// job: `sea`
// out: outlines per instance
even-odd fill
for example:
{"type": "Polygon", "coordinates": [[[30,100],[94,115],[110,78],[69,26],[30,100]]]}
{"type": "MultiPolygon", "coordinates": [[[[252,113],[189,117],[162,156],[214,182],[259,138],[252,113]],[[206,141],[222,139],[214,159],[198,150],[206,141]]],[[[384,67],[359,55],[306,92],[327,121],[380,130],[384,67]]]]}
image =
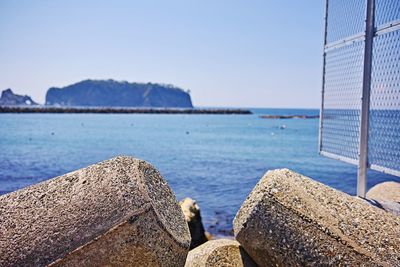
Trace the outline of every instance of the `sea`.
{"type": "MultiPolygon", "coordinates": [[[[0,194],[4,194],[84,167],[120,155],[127,155],[148,161],[156,167],[167,181],[179,200],[188,197],[195,199],[200,207],[203,221],[207,230],[214,235],[232,235],[232,220],[246,197],[259,180],[268,170],[286,168],[293,170],[351,195],[356,194],[356,166],[320,156],[318,152],[318,137],[319,119],[261,119],[259,115],[319,115],[319,109],[251,109],[253,115],[195,115],[181,114],[177,115],[149,114],[0,114],[0,194]]],[[[377,172],[371,171],[368,174],[368,187],[384,181],[396,181],[400,182],[400,178],[377,172]]]]}

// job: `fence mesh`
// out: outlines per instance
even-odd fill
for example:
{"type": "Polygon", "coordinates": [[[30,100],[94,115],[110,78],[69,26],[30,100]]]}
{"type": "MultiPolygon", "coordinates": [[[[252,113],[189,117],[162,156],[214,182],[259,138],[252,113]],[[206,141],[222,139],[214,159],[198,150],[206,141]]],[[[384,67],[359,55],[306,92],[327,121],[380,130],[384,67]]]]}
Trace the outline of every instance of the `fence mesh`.
{"type": "Polygon", "coordinates": [[[396,21],[396,20],[400,20],[400,1],[398,0],[376,0],[375,17],[375,24],[376,26],[380,26],[392,23],[396,21]]]}
{"type": "MultiPolygon", "coordinates": [[[[326,21],[327,25],[326,40],[324,54],[324,66],[323,103],[321,112],[320,149],[323,154],[349,162],[357,164],[359,159],[360,131],[363,79],[365,38],[366,0],[328,0],[328,5],[326,21]]],[[[369,115],[368,164],[370,168],[394,174],[400,176],[400,0],[375,0],[375,35],[373,39],[371,80],[369,115]]]]}
{"type": "Polygon", "coordinates": [[[363,33],[364,28],[364,24],[365,2],[361,0],[328,0],[328,9],[327,24],[328,28],[327,35],[327,43],[335,42],[348,37],[363,33]]]}
{"type": "Polygon", "coordinates": [[[395,30],[375,37],[374,42],[372,68],[371,87],[369,126],[369,148],[368,157],[369,163],[373,169],[381,169],[381,167],[392,170],[400,170],[400,30],[395,30]]]}
{"type": "Polygon", "coordinates": [[[349,45],[328,51],[325,60],[325,84],[324,107],[322,115],[322,126],[323,130],[322,141],[322,150],[329,153],[356,160],[358,157],[358,150],[361,104],[360,95],[362,91],[363,65],[364,42],[356,42],[349,45]]]}

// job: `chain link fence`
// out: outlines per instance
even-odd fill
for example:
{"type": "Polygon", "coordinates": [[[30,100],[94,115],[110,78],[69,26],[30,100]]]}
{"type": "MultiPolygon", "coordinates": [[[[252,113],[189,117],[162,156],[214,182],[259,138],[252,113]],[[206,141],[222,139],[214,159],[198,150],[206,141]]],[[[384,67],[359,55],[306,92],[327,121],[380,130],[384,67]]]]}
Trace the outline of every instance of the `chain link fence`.
{"type": "MultiPolygon", "coordinates": [[[[364,165],[372,169],[400,176],[400,0],[326,0],[325,34],[322,101],[320,128],[320,151],[322,155],[348,162],[359,166],[359,174],[364,165]]],[[[366,170],[361,171],[365,177],[366,170]]]]}

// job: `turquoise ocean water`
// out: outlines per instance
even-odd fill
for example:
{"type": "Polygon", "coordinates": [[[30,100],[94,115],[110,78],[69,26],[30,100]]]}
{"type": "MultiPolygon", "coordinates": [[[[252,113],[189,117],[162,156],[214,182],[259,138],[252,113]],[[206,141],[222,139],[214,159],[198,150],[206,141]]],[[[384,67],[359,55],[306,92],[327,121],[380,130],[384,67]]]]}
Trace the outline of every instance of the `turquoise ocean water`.
{"type": "MultiPolygon", "coordinates": [[[[257,116],[264,114],[278,114],[283,115],[300,114],[317,115],[319,110],[271,109],[252,109],[254,115],[185,115],[99,114],[0,114],[0,195],[89,165],[119,155],[129,155],[146,160],[154,165],[169,183],[179,199],[189,196],[197,200],[201,208],[203,219],[209,231],[216,234],[226,234],[231,227],[232,219],[247,195],[267,170],[279,168],[288,168],[313,178],[323,183],[348,193],[356,194],[356,166],[318,156],[318,119],[294,119],[278,120],[262,119],[257,116]]],[[[369,175],[368,186],[387,180],[400,181],[399,178],[371,171],[369,175]]]]}

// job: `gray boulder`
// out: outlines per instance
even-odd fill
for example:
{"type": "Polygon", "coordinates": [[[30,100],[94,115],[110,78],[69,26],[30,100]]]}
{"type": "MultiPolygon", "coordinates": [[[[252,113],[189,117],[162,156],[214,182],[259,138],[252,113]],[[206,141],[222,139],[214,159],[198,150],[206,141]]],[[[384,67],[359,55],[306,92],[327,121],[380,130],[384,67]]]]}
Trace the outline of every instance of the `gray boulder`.
{"type": "Polygon", "coordinates": [[[368,191],[366,196],[370,199],[383,200],[395,202],[399,202],[400,204],[400,183],[398,182],[393,181],[390,181],[386,182],[380,183],[376,185],[369,190],[368,191]]]}
{"type": "Polygon", "coordinates": [[[387,181],[389,182],[384,182],[376,185],[369,190],[366,195],[367,199],[364,199],[371,204],[383,209],[396,215],[400,217],[400,183],[393,181],[387,181]]]}

